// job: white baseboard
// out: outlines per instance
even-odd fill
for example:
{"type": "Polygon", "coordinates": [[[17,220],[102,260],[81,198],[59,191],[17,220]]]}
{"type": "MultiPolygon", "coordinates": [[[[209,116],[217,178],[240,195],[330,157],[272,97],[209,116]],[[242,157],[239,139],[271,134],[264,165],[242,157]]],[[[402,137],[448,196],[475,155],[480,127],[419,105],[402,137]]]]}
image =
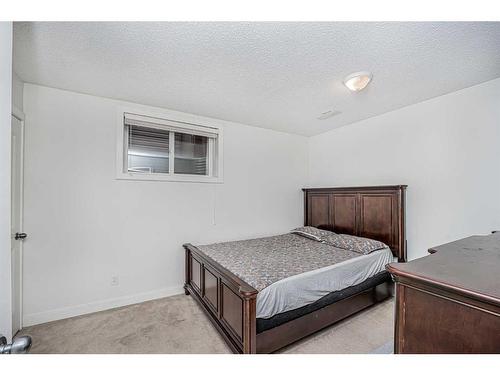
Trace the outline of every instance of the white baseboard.
{"type": "Polygon", "coordinates": [[[101,311],[143,302],[166,297],[183,293],[183,289],[182,286],[178,286],[133,295],[98,301],[80,305],[73,306],[25,315],[23,317],[23,327],[26,327],[34,325],[53,321],[101,311]]]}

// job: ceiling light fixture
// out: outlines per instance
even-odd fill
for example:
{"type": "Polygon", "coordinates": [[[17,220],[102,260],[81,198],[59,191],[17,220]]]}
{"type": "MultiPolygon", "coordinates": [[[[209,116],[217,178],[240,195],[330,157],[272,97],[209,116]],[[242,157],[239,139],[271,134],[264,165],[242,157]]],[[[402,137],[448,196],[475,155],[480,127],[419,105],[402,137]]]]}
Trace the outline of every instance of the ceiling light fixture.
{"type": "Polygon", "coordinates": [[[345,78],[343,82],[346,87],[353,92],[357,92],[363,90],[370,82],[372,78],[372,73],[365,71],[353,73],[349,75],[345,78]]]}

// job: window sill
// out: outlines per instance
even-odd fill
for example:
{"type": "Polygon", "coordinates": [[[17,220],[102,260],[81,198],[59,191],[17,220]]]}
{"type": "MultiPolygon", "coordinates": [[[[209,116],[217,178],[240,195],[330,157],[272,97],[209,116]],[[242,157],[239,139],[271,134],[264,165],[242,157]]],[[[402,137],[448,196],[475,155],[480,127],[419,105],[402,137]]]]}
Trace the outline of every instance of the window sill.
{"type": "Polygon", "coordinates": [[[122,173],[117,174],[116,179],[121,180],[153,181],[176,182],[204,183],[223,183],[223,179],[220,177],[203,176],[193,175],[164,175],[160,174],[138,173],[122,173]]]}

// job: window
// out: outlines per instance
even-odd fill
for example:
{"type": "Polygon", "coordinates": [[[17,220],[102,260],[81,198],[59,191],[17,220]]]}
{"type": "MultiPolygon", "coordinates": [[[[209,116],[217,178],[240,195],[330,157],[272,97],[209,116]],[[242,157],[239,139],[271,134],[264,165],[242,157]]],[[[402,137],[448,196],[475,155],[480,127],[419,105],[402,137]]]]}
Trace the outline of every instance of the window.
{"type": "Polygon", "coordinates": [[[128,146],[127,157],[128,161],[127,170],[129,172],[162,173],[169,174],[169,138],[170,132],[166,130],[156,129],[143,126],[131,125],[125,125],[128,139],[128,146]]]}
{"type": "Polygon", "coordinates": [[[120,163],[122,167],[118,172],[118,178],[204,182],[221,182],[221,129],[187,123],[128,113],[124,113],[120,126],[123,147],[119,151],[120,163]]]}
{"type": "Polygon", "coordinates": [[[175,157],[174,162],[174,173],[183,174],[207,175],[209,168],[208,148],[209,138],[201,136],[182,133],[175,133],[175,149],[174,153],[175,157]]]}

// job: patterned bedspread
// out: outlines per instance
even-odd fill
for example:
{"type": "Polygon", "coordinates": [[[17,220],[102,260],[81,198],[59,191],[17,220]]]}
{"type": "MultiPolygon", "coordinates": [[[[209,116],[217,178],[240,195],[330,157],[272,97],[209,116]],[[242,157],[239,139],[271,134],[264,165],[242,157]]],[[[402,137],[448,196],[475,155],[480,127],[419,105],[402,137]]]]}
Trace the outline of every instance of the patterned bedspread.
{"type": "Polygon", "coordinates": [[[352,251],[340,249],[333,246],[306,238],[292,233],[270,237],[197,246],[199,250],[259,291],[278,281],[295,275],[325,267],[361,256],[361,254],[352,251]]]}

